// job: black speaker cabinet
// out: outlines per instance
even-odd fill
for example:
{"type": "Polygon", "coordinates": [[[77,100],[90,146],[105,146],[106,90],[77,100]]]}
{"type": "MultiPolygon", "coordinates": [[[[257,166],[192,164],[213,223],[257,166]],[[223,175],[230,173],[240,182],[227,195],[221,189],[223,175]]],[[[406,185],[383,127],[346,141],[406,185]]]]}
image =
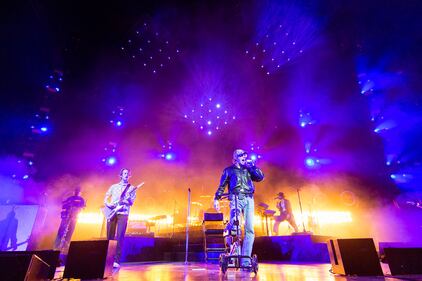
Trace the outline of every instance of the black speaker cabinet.
{"type": "Polygon", "coordinates": [[[373,239],[369,238],[360,238],[356,239],[333,239],[328,241],[327,244],[333,273],[338,274],[346,275],[369,276],[382,276],[383,274],[373,239]]]}
{"type": "Polygon", "coordinates": [[[12,254],[19,255],[36,255],[43,261],[49,265],[49,273],[48,278],[50,279],[54,279],[55,271],[57,266],[59,266],[59,259],[60,251],[54,250],[43,250],[39,251],[24,251],[4,252],[0,252],[0,256],[4,255],[8,256],[12,254]]]}
{"type": "Polygon", "coordinates": [[[3,281],[30,281],[49,280],[49,272],[50,268],[48,264],[43,261],[36,255],[22,252],[18,253],[12,252],[8,252],[9,254],[2,252],[0,255],[0,279],[3,281]]]}
{"type": "Polygon", "coordinates": [[[422,274],[422,248],[384,248],[385,255],[392,275],[401,275],[422,274]]]}
{"type": "Polygon", "coordinates": [[[87,279],[101,279],[106,278],[112,275],[114,258],[116,253],[117,240],[92,240],[90,241],[72,241],[70,245],[67,258],[63,278],[87,279]]]}

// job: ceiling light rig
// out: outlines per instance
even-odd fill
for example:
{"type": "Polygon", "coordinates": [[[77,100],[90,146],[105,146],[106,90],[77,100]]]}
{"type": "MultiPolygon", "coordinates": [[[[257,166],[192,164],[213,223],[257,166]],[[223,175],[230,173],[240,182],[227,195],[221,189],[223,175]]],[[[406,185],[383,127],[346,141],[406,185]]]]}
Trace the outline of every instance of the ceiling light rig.
{"type": "Polygon", "coordinates": [[[252,142],[251,144],[250,142],[250,147],[249,156],[251,160],[256,161],[262,158],[262,146],[258,145],[254,142],[252,142]]]}
{"type": "Polygon", "coordinates": [[[62,89],[61,90],[61,85],[63,81],[63,72],[58,70],[54,70],[53,73],[50,74],[48,81],[45,86],[48,92],[53,93],[61,93],[62,89]]]}
{"type": "Polygon", "coordinates": [[[117,143],[113,142],[109,142],[104,148],[104,155],[102,158],[102,162],[107,166],[111,167],[118,163],[117,150],[117,143]]]}
{"type": "Polygon", "coordinates": [[[279,70],[282,66],[291,62],[304,52],[305,45],[305,41],[288,31],[283,25],[279,25],[276,29],[268,30],[268,33],[258,39],[249,47],[245,51],[245,53],[257,66],[261,70],[267,75],[273,74],[279,70]]]}
{"type": "Polygon", "coordinates": [[[213,99],[212,97],[208,97],[208,98],[202,101],[196,106],[191,108],[184,113],[183,118],[201,131],[207,136],[211,136],[224,128],[235,121],[238,118],[233,114],[232,114],[228,106],[218,101],[213,99]]]}
{"type": "Polygon", "coordinates": [[[276,73],[285,65],[291,63],[303,54],[313,45],[318,33],[318,22],[304,12],[302,8],[279,1],[264,1],[260,16],[258,19],[256,26],[255,36],[243,51],[246,56],[266,75],[271,75],[276,73]]]}
{"type": "Polygon", "coordinates": [[[21,168],[11,167],[11,175],[13,179],[17,181],[24,180],[28,180],[36,174],[37,170],[36,163],[37,163],[36,159],[41,146],[47,137],[52,134],[52,124],[51,120],[50,107],[55,98],[58,94],[62,93],[63,71],[55,69],[51,72],[44,86],[44,90],[42,92],[42,99],[40,107],[33,113],[28,121],[29,127],[25,134],[25,140],[23,141],[22,154],[17,161],[17,166],[21,168]]]}
{"type": "Polygon", "coordinates": [[[146,70],[152,74],[156,74],[161,71],[175,60],[182,51],[171,42],[165,38],[158,32],[153,30],[151,26],[145,23],[139,27],[121,47],[121,52],[132,61],[137,63],[146,70]]]}
{"type": "Polygon", "coordinates": [[[167,161],[175,161],[177,157],[175,156],[177,156],[174,150],[173,149],[173,145],[171,141],[167,141],[166,143],[162,145],[162,150],[159,156],[161,158],[167,161]]]}
{"type": "Polygon", "coordinates": [[[110,124],[114,127],[119,128],[123,127],[124,123],[124,114],[125,112],[124,107],[118,106],[111,112],[111,119],[109,120],[110,124]]]}

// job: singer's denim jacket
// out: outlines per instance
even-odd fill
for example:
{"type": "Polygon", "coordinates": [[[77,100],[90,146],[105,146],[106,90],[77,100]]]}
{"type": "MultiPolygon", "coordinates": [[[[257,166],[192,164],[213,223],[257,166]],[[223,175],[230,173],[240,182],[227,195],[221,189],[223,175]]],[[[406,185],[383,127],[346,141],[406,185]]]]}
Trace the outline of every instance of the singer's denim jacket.
{"type": "Polygon", "coordinates": [[[254,166],[246,167],[237,167],[235,164],[224,169],[220,182],[220,184],[215,194],[215,199],[220,199],[227,185],[229,190],[229,194],[248,194],[250,195],[254,193],[255,189],[253,181],[258,182],[262,181],[264,179],[264,175],[262,171],[258,167],[254,166]]]}

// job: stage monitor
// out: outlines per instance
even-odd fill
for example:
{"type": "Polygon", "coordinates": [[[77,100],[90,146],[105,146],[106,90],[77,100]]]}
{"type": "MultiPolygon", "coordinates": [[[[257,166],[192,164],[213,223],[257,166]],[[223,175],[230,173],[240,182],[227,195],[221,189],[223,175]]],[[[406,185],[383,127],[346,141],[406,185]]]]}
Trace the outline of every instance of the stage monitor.
{"type": "Polygon", "coordinates": [[[422,274],[422,248],[385,248],[384,250],[386,259],[387,261],[392,275],[403,275],[422,274]]]}
{"type": "Polygon", "coordinates": [[[358,238],[354,239],[330,239],[327,243],[330,259],[332,266],[332,271],[334,274],[364,276],[382,276],[383,273],[373,239],[369,238],[358,238]]]}

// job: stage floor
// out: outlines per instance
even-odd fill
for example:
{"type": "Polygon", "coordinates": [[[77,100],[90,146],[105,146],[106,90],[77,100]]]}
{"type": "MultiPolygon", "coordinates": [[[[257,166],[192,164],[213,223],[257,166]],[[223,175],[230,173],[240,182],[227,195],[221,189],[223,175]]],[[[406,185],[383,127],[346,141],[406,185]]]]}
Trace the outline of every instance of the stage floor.
{"type": "MultiPolygon", "coordinates": [[[[274,281],[278,280],[289,281],[305,281],[330,280],[337,281],[354,280],[358,281],[381,280],[391,281],[404,280],[422,280],[422,275],[415,276],[391,277],[348,277],[332,275],[329,271],[332,265],[328,264],[298,263],[260,263],[258,274],[251,273],[232,269],[228,270],[225,275],[221,274],[218,264],[194,263],[190,263],[186,265],[180,262],[155,262],[153,263],[123,263],[120,269],[115,271],[112,279],[108,278],[107,280],[125,281],[150,280],[159,281],[186,280],[191,281],[196,280],[200,281],[223,280],[257,280],[274,281]]],[[[56,270],[56,278],[61,279],[64,268],[61,267],[56,270]]],[[[384,274],[389,275],[388,265],[382,264],[383,268],[384,274]]]]}

